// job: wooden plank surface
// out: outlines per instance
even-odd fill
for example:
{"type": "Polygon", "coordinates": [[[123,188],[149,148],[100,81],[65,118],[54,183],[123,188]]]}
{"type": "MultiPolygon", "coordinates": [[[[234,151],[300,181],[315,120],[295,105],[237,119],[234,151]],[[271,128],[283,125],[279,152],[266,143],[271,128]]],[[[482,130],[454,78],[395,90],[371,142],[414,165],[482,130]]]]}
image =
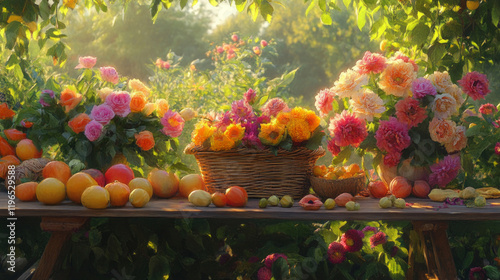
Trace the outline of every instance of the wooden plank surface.
{"type": "MultiPolygon", "coordinates": [[[[270,207],[258,209],[258,199],[250,199],[248,205],[243,208],[232,208],[228,207],[218,208],[212,205],[208,207],[195,207],[183,198],[161,199],[154,199],[143,208],[133,208],[129,203],[125,207],[115,208],[108,208],[104,210],[90,210],[66,200],[61,204],[52,206],[44,205],[39,202],[22,202],[16,199],[15,217],[32,216],[59,217],[154,217],[177,218],[212,218],[223,219],[227,218],[248,219],[283,219],[306,220],[406,220],[410,221],[421,220],[500,220],[500,199],[487,199],[488,205],[482,208],[467,208],[463,206],[450,206],[446,208],[436,208],[444,204],[424,199],[408,198],[407,203],[414,203],[412,207],[404,209],[391,208],[387,209],[378,208],[378,199],[360,197],[356,200],[361,204],[361,211],[348,211],[344,208],[337,207],[333,210],[308,211],[300,207],[296,201],[292,208],[270,207]]],[[[7,194],[2,192],[0,196],[0,216],[7,216],[7,194]]]]}

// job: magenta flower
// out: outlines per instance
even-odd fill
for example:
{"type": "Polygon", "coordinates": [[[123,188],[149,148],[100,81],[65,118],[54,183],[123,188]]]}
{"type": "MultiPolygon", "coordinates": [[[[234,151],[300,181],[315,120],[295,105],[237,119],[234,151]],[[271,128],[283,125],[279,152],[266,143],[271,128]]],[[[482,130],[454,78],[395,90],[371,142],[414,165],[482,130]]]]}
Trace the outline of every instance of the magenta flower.
{"type": "Polygon", "coordinates": [[[236,122],[240,122],[253,118],[255,115],[253,111],[253,108],[246,102],[242,99],[243,100],[234,101],[231,106],[231,116],[236,122]]]}
{"type": "Polygon", "coordinates": [[[119,80],[119,77],[117,72],[115,68],[111,67],[101,67],[99,68],[101,75],[102,79],[105,81],[110,82],[114,84],[118,84],[119,80]]]}
{"type": "Polygon", "coordinates": [[[391,167],[393,166],[397,166],[399,163],[401,159],[402,154],[399,152],[392,152],[387,154],[386,154],[383,159],[384,164],[391,167]]]}
{"type": "Polygon", "coordinates": [[[350,229],[343,234],[341,238],[341,244],[343,245],[347,252],[355,252],[360,251],[363,246],[363,242],[362,239],[364,236],[363,232],[355,229],[350,229]]]}
{"type": "Polygon", "coordinates": [[[488,115],[493,114],[497,112],[497,107],[490,103],[480,105],[479,112],[484,115],[488,115]]]}
{"type": "Polygon", "coordinates": [[[360,74],[379,73],[383,72],[383,71],[387,65],[386,60],[386,59],[383,55],[376,53],[371,53],[370,51],[366,51],[362,59],[362,60],[357,61],[356,64],[355,68],[358,72],[360,74]]]}
{"type": "Polygon", "coordinates": [[[252,89],[250,87],[244,95],[244,101],[248,103],[249,104],[253,104],[255,102],[256,96],[256,92],[252,89]]]}
{"type": "Polygon", "coordinates": [[[272,278],[272,272],[270,268],[266,267],[261,267],[263,268],[260,268],[257,274],[257,279],[260,280],[271,280],[272,278]]]}
{"type": "Polygon", "coordinates": [[[466,74],[462,79],[458,81],[459,84],[462,88],[464,92],[468,95],[474,100],[483,99],[490,92],[489,87],[489,82],[486,75],[480,73],[475,71],[466,74]]]}
{"type": "Polygon", "coordinates": [[[91,111],[90,118],[102,124],[102,125],[106,125],[114,118],[115,114],[113,110],[110,106],[105,103],[103,104],[94,106],[91,111]]]}
{"type": "Polygon", "coordinates": [[[334,94],[331,90],[327,89],[323,89],[316,95],[315,100],[316,100],[315,105],[316,109],[319,111],[321,116],[323,117],[327,115],[333,108],[334,94]]]}
{"type": "Polygon", "coordinates": [[[46,99],[54,99],[55,97],[55,93],[51,90],[43,90],[40,95],[39,103],[44,107],[50,106],[51,105],[44,100],[46,99]]]}
{"type": "Polygon", "coordinates": [[[354,147],[358,147],[361,142],[368,136],[365,120],[359,118],[352,114],[347,111],[343,111],[342,114],[338,114],[333,118],[330,119],[329,130],[331,135],[337,146],[342,147],[350,145],[354,147]]]}
{"type": "Polygon", "coordinates": [[[268,44],[269,43],[265,40],[261,40],[261,43],[260,43],[262,47],[263,48],[267,46],[268,44]]]}
{"type": "Polygon", "coordinates": [[[378,228],[369,226],[366,226],[366,227],[362,229],[363,234],[364,233],[369,232],[376,233],[378,232],[378,228]]]}
{"type": "Polygon", "coordinates": [[[79,57],[79,64],[74,68],[77,69],[85,68],[89,69],[95,66],[97,58],[95,57],[90,56],[86,56],[84,57],[79,57]]]}
{"type": "Polygon", "coordinates": [[[261,107],[261,111],[266,115],[275,117],[276,116],[281,112],[286,112],[290,111],[290,110],[287,104],[280,98],[273,98],[265,103],[263,107],[261,107]]]}
{"type": "Polygon", "coordinates": [[[271,268],[274,262],[280,258],[287,260],[287,256],[284,254],[278,253],[274,253],[269,255],[265,258],[264,263],[267,268],[271,268]]]}
{"type": "Polygon", "coordinates": [[[231,119],[231,115],[230,112],[225,112],[224,114],[220,114],[216,117],[216,121],[217,121],[215,126],[216,128],[222,130],[220,131],[225,131],[226,127],[233,123],[231,119]]]}
{"type": "Polygon", "coordinates": [[[182,133],[184,126],[185,121],[181,116],[179,113],[168,110],[161,119],[161,123],[164,127],[163,126],[162,132],[166,135],[172,137],[179,137],[182,133]]]}
{"type": "Polygon", "coordinates": [[[345,257],[346,251],[344,245],[338,242],[333,242],[329,245],[328,250],[328,260],[333,264],[337,264],[341,263],[345,260],[346,256],[345,257]]]}
{"type": "Polygon", "coordinates": [[[339,154],[341,150],[339,146],[336,145],[334,140],[333,139],[329,141],[328,140],[327,147],[328,151],[330,151],[334,157],[338,155],[339,154]]]}
{"type": "Polygon", "coordinates": [[[370,239],[370,244],[372,248],[376,247],[378,245],[383,244],[387,242],[387,235],[383,232],[378,232],[371,236],[370,239]]]}
{"type": "Polygon", "coordinates": [[[432,83],[432,82],[424,78],[417,78],[417,79],[413,81],[411,89],[414,98],[421,99],[429,95],[434,97],[437,93],[436,89],[432,83]]]}
{"type": "Polygon", "coordinates": [[[486,274],[483,268],[479,267],[473,267],[475,268],[471,268],[469,272],[469,280],[486,280],[487,278],[486,274]]]}
{"type": "Polygon", "coordinates": [[[103,125],[98,122],[94,120],[92,120],[85,126],[85,130],[84,133],[88,140],[92,142],[97,140],[101,136],[103,129],[103,125]]]}
{"type": "Polygon", "coordinates": [[[131,112],[130,107],[131,98],[128,92],[122,91],[118,92],[113,92],[106,97],[106,99],[105,104],[109,105],[113,110],[115,114],[121,117],[125,117],[131,112]]]}
{"type": "Polygon", "coordinates": [[[431,166],[430,167],[432,173],[429,176],[429,184],[432,186],[437,185],[443,188],[448,184],[454,179],[455,179],[459,172],[461,168],[460,157],[458,156],[453,156],[449,155],[439,162],[431,166]]]}
{"type": "Polygon", "coordinates": [[[389,153],[399,153],[411,145],[411,139],[408,133],[408,129],[406,124],[399,122],[396,118],[392,117],[386,121],[380,121],[380,125],[378,129],[375,134],[375,137],[377,141],[377,146],[380,150],[385,151],[389,153]]]}
{"type": "Polygon", "coordinates": [[[167,61],[165,61],[162,65],[162,67],[163,69],[168,70],[171,66],[169,62],[167,61]]]}
{"type": "Polygon", "coordinates": [[[500,155],[500,142],[497,142],[495,146],[494,150],[497,155],[500,155]]]}
{"type": "Polygon", "coordinates": [[[221,54],[221,53],[225,52],[224,51],[223,47],[219,46],[217,46],[216,49],[217,53],[221,54]]]}

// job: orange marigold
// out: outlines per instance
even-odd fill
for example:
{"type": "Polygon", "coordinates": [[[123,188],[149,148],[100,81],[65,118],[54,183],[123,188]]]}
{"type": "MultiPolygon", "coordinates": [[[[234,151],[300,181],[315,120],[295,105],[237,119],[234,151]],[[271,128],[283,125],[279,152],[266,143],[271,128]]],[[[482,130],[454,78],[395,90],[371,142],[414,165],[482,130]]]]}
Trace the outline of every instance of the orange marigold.
{"type": "Polygon", "coordinates": [[[277,122],[282,125],[287,125],[290,120],[290,113],[282,112],[277,115],[277,122]]]}
{"type": "Polygon", "coordinates": [[[203,121],[196,124],[195,128],[192,133],[192,142],[197,146],[202,146],[206,140],[210,138],[214,133],[216,129],[214,128],[216,127],[211,127],[208,122],[204,121],[203,121]]]}
{"type": "Polygon", "coordinates": [[[82,132],[85,131],[85,126],[91,121],[90,117],[86,114],[84,113],[82,113],[76,116],[68,122],[68,126],[77,134],[82,132]]]}
{"type": "Polygon", "coordinates": [[[311,136],[311,130],[310,132],[309,124],[303,119],[298,119],[292,118],[287,125],[287,129],[288,133],[291,137],[293,142],[299,143],[308,140],[311,136]]]}
{"type": "Polygon", "coordinates": [[[132,95],[130,105],[131,112],[141,112],[144,108],[148,102],[146,95],[142,92],[137,92],[132,95]]]}
{"type": "Polygon", "coordinates": [[[10,119],[14,117],[15,116],[15,112],[10,109],[9,108],[7,104],[8,103],[1,103],[0,106],[0,119],[10,119]]]}
{"type": "Polygon", "coordinates": [[[305,121],[307,122],[309,126],[309,130],[312,132],[314,132],[319,125],[321,121],[320,117],[316,115],[313,111],[309,110],[306,110],[306,112],[305,121]]]}
{"type": "Polygon", "coordinates": [[[220,131],[216,131],[210,139],[211,147],[211,149],[215,151],[228,150],[234,147],[235,146],[235,142],[228,137],[222,132],[220,131]]]}
{"type": "Polygon", "coordinates": [[[239,124],[230,124],[223,133],[230,139],[235,142],[240,141],[243,137],[245,132],[245,128],[241,126],[241,124],[237,123],[239,124]]]}
{"type": "Polygon", "coordinates": [[[61,92],[60,103],[65,108],[65,112],[67,113],[73,109],[80,103],[83,98],[83,96],[70,89],[65,89],[65,90],[61,92]]]}
{"type": "Polygon", "coordinates": [[[286,134],[286,128],[278,122],[275,120],[269,123],[262,123],[260,126],[260,132],[258,136],[262,143],[266,145],[276,146],[277,145],[282,141],[286,134]]]}
{"type": "Polygon", "coordinates": [[[152,132],[145,130],[147,131],[143,131],[138,134],[135,134],[136,143],[142,150],[147,151],[151,149],[155,146],[155,141],[152,132]]]}

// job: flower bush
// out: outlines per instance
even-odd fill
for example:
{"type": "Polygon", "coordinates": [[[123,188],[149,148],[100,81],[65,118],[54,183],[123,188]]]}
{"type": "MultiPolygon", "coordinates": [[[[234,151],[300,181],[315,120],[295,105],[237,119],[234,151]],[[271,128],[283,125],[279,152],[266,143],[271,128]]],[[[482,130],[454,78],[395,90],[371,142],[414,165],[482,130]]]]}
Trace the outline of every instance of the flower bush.
{"type": "Polygon", "coordinates": [[[421,166],[426,168],[430,174],[423,174],[423,178],[433,186],[445,187],[456,177],[461,167],[460,153],[467,145],[466,127],[462,125],[461,112],[465,106],[465,93],[474,100],[482,98],[489,93],[488,81],[484,75],[474,72],[468,74],[458,82],[459,86],[453,83],[447,72],[437,72],[418,78],[418,65],[411,59],[399,52],[388,58],[380,54],[366,52],[353,68],[342,73],[332,88],[320,91],[316,97],[316,108],[329,124],[328,149],[335,157],[333,163],[339,163],[348,159],[354,149],[362,158],[367,154],[374,154],[373,165],[388,168],[421,166]]]}

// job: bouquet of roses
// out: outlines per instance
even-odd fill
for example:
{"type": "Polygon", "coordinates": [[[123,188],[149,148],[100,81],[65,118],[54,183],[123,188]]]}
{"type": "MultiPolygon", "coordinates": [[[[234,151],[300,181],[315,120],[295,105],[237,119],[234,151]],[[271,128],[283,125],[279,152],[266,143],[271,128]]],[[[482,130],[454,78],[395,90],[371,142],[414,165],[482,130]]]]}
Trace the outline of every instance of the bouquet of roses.
{"type": "Polygon", "coordinates": [[[459,152],[467,146],[466,128],[462,126],[459,112],[465,101],[464,92],[474,99],[483,98],[489,92],[486,77],[476,72],[469,73],[462,80],[458,81],[461,87],[453,83],[447,72],[435,72],[424,77],[418,77],[418,65],[399,51],[389,59],[380,54],[366,52],[363,58],[357,62],[355,67],[342,73],[332,88],[320,91],[316,97],[316,106],[321,115],[329,120],[328,150],[335,156],[334,164],[347,160],[354,148],[362,158],[368,153],[373,154],[373,165],[388,169],[392,169],[391,173],[400,173],[411,180],[420,179],[428,180],[431,186],[445,187],[456,177],[461,168],[459,152]]]}

